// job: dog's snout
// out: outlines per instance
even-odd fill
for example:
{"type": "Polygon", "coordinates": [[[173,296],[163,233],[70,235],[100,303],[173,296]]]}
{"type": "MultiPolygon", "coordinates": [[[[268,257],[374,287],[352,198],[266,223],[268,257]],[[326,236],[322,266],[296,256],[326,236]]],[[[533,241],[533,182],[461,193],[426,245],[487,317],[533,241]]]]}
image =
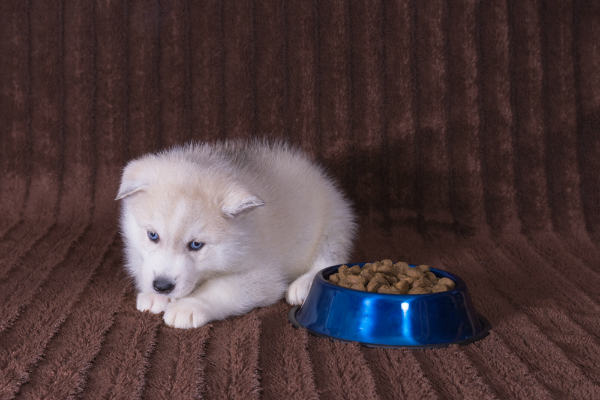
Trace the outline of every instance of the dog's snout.
{"type": "Polygon", "coordinates": [[[157,278],[157,279],[153,281],[153,286],[156,292],[163,294],[167,294],[171,292],[174,288],[175,284],[168,280],[163,278],[157,278]]]}

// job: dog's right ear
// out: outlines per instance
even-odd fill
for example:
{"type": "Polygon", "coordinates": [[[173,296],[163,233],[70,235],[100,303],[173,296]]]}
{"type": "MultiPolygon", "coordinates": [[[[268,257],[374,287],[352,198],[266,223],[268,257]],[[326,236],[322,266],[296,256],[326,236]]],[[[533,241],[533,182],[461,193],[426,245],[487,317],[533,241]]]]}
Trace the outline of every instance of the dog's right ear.
{"type": "Polygon", "coordinates": [[[115,200],[119,200],[146,189],[149,185],[149,180],[143,164],[140,160],[133,160],[125,168],[123,174],[119,190],[115,200]]]}
{"type": "Polygon", "coordinates": [[[223,202],[221,209],[223,215],[229,218],[240,218],[256,208],[265,205],[264,201],[244,189],[245,188],[238,187],[229,192],[223,202]]]}

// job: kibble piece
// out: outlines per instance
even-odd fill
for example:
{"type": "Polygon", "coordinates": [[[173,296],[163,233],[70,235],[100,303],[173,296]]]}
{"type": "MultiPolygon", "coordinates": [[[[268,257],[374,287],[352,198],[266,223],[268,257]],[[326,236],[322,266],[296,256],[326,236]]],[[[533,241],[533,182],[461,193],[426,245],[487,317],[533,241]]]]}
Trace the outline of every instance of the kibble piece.
{"type": "Polygon", "coordinates": [[[365,270],[364,267],[363,268],[359,275],[362,276],[366,277],[369,281],[375,274],[375,272],[371,269],[369,269],[365,270]]]}
{"type": "Polygon", "coordinates": [[[426,288],[420,287],[415,287],[417,288],[412,288],[406,293],[409,294],[424,294],[429,293],[424,289],[426,288]]]}
{"type": "Polygon", "coordinates": [[[424,287],[429,286],[429,281],[423,277],[420,278],[416,280],[411,283],[411,288],[424,287]]]}
{"type": "Polygon", "coordinates": [[[437,279],[437,278],[433,272],[429,271],[430,272],[426,272],[425,275],[430,281],[433,281],[437,279]]]}
{"type": "Polygon", "coordinates": [[[387,281],[388,281],[390,285],[392,285],[398,282],[398,278],[396,276],[392,275],[386,275],[385,277],[387,281]]]}
{"type": "Polygon", "coordinates": [[[455,287],[455,283],[453,280],[443,277],[445,278],[441,278],[438,282],[438,284],[443,284],[449,288],[451,290],[455,287]]]}
{"type": "Polygon", "coordinates": [[[378,293],[393,294],[400,294],[399,290],[396,288],[392,286],[387,285],[383,285],[378,289],[378,293]]]}
{"type": "Polygon", "coordinates": [[[437,293],[447,291],[449,290],[447,286],[443,284],[439,283],[437,284],[431,288],[433,293],[437,293]]]}
{"type": "Polygon", "coordinates": [[[375,281],[380,283],[382,285],[388,285],[389,283],[383,274],[379,273],[376,273],[374,277],[370,280],[373,281],[375,281]]]}
{"type": "Polygon", "coordinates": [[[374,264],[372,263],[367,263],[365,264],[364,264],[362,269],[363,271],[366,270],[373,270],[374,268],[374,264]]]}
{"type": "Polygon", "coordinates": [[[346,265],[341,265],[338,269],[338,274],[345,275],[347,274],[349,267],[346,265]]]}
{"type": "Polygon", "coordinates": [[[339,281],[338,286],[340,286],[346,288],[350,288],[352,285],[349,283],[345,281],[340,280],[340,283],[339,281]]]}
{"type": "Polygon", "coordinates": [[[363,285],[367,284],[369,281],[366,277],[358,275],[349,275],[346,277],[346,281],[351,284],[359,284],[359,283],[363,285]]]}
{"type": "Polygon", "coordinates": [[[386,259],[381,261],[381,263],[384,265],[390,266],[390,268],[393,264],[393,262],[389,259],[386,259]]]}
{"type": "Polygon", "coordinates": [[[407,282],[409,281],[403,280],[405,281],[400,281],[395,284],[394,286],[400,293],[401,294],[405,294],[409,291],[410,287],[410,284],[407,282]]]}
{"type": "Polygon", "coordinates": [[[400,281],[404,281],[403,280],[408,282],[410,286],[410,284],[414,283],[413,282],[419,278],[415,277],[411,277],[407,276],[403,278],[400,278],[400,281]]]}
{"type": "Polygon", "coordinates": [[[361,283],[358,283],[353,285],[349,288],[356,290],[362,291],[366,291],[365,285],[361,283]]]}
{"type": "Polygon", "coordinates": [[[381,264],[381,265],[377,267],[377,272],[379,272],[385,274],[391,274],[392,272],[392,266],[387,264],[381,264]]]}
{"type": "Polygon", "coordinates": [[[376,293],[381,286],[382,286],[381,283],[373,279],[367,284],[366,288],[368,292],[376,293]]]}
{"type": "Polygon", "coordinates": [[[330,274],[329,281],[335,284],[337,284],[340,280],[339,275],[336,273],[331,275],[330,274]]]}
{"type": "Polygon", "coordinates": [[[430,271],[429,265],[419,265],[414,268],[423,273],[425,273],[430,271]]]}
{"type": "Polygon", "coordinates": [[[394,264],[392,268],[393,272],[397,275],[402,274],[404,275],[408,269],[409,268],[410,268],[408,264],[404,262],[399,262],[395,264],[394,264]]]}
{"type": "Polygon", "coordinates": [[[354,266],[348,269],[348,274],[355,275],[357,275],[361,272],[361,268],[357,265],[354,266]]]}
{"type": "Polygon", "coordinates": [[[423,274],[423,273],[415,268],[410,268],[406,271],[406,275],[410,277],[414,277],[419,278],[424,275],[423,274]]]}

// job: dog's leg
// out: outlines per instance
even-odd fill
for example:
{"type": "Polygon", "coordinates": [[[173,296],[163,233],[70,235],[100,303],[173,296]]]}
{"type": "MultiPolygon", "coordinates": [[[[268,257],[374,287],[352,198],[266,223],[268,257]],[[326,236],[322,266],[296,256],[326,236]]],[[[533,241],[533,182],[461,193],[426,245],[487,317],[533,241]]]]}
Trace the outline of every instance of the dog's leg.
{"type": "Polygon", "coordinates": [[[314,277],[319,271],[328,266],[335,265],[335,261],[328,262],[324,259],[318,259],[313,265],[309,271],[298,278],[289,286],[286,296],[286,301],[291,305],[300,305],[303,303],[307,296],[313,281],[314,277]]]}
{"type": "Polygon", "coordinates": [[[301,305],[307,297],[315,275],[321,270],[327,267],[348,262],[352,233],[350,227],[339,232],[345,232],[343,235],[338,233],[327,236],[321,245],[313,263],[309,271],[297,278],[289,287],[287,291],[286,298],[288,304],[295,305],[301,305]]]}
{"type": "Polygon", "coordinates": [[[152,313],[157,314],[165,311],[166,307],[169,302],[169,298],[163,295],[151,292],[147,293],[138,293],[137,298],[137,309],[140,311],[149,311],[152,313]]]}
{"type": "Polygon", "coordinates": [[[208,280],[191,295],[177,300],[167,305],[164,316],[165,324],[178,328],[193,328],[202,326],[213,320],[223,319],[230,316],[244,314],[255,308],[272,304],[282,297],[285,291],[285,282],[278,282],[270,277],[262,277],[260,273],[255,271],[246,273],[220,277],[208,280]]]}

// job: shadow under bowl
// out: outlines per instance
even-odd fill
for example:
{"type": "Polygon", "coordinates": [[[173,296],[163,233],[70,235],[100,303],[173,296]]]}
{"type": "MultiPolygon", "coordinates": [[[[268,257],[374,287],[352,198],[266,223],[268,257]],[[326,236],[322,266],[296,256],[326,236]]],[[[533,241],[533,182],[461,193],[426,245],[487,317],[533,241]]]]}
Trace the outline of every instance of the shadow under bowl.
{"type": "MultiPolygon", "coordinates": [[[[313,335],[343,342],[357,342],[368,347],[440,348],[454,344],[463,345],[479,340],[487,336],[491,327],[486,319],[476,314],[465,282],[457,276],[448,272],[430,268],[438,278],[446,277],[457,283],[453,290],[437,293],[409,295],[370,293],[337,286],[327,281],[330,275],[336,273],[340,265],[326,268],[316,274],[304,305],[292,308],[288,314],[289,321],[297,328],[305,328],[313,335]]],[[[356,265],[362,267],[365,263],[345,264],[350,267],[356,265]]]]}

